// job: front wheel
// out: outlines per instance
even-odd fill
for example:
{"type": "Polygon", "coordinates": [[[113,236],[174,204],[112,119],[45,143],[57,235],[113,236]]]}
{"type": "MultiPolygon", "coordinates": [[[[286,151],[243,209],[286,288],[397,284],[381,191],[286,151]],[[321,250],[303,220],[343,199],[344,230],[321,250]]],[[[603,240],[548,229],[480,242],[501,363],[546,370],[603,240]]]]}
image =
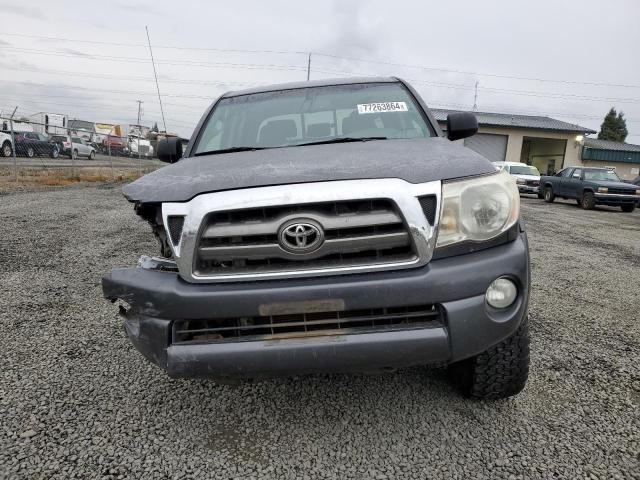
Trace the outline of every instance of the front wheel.
{"type": "Polygon", "coordinates": [[[543,199],[544,197],[544,195],[541,190],[538,190],[537,195],[538,199],[543,199]]]}
{"type": "Polygon", "coordinates": [[[2,156],[6,157],[10,157],[12,154],[11,142],[7,141],[2,145],[2,151],[1,149],[2,155],[2,156]]]}
{"type": "Polygon", "coordinates": [[[59,150],[57,146],[55,146],[52,151],[51,154],[51,158],[56,159],[58,158],[59,154],[59,150]]]}
{"type": "Polygon", "coordinates": [[[78,157],[78,151],[74,149],[72,152],[72,154],[71,158],[74,160],[76,160],[78,157]]]}
{"type": "Polygon", "coordinates": [[[622,205],[621,207],[622,211],[626,213],[630,213],[634,211],[636,206],[634,205],[636,204],[631,204],[627,205],[622,205]]]}
{"type": "Polygon", "coordinates": [[[89,160],[91,160],[95,159],[95,151],[91,151],[89,155],[89,160]]]}
{"type": "Polygon", "coordinates": [[[35,156],[35,152],[33,148],[32,147],[28,147],[26,152],[27,156],[27,157],[32,158],[35,156]]]}
{"type": "Polygon", "coordinates": [[[552,203],[555,199],[555,195],[551,186],[547,186],[545,189],[544,196],[544,201],[548,203],[552,203]]]}
{"type": "Polygon", "coordinates": [[[590,210],[594,209],[595,205],[595,197],[593,193],[591,192],[585,192],[582,197],[581,200],[581,204],[582,208],[586,210],[590,210]]]}
{"type": "Polygon", "coordinates": [[[525,318],[514,334],[479,355],[450,365],[449,374],[452,381],[459,386],[465,396],[481,399],[503,399],[517,394],[523,390],[528,379],[530,342],[527,317],[525,318]]]}

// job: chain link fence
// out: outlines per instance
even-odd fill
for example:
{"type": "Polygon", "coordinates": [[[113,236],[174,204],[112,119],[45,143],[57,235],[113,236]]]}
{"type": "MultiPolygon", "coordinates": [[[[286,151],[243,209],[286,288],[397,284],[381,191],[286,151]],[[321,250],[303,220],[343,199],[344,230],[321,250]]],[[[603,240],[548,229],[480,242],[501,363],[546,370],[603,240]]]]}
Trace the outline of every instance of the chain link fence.
{"type": "Polygon", "coordinates": [[[3,183],[14,182],[28,182],[34,179],[54,178],[63,183],[86,180],[130,180],[165,165],[156,158],[158,141],[168,136],[141,125],[123,125],[94,123],[70,119],[63,115],[42,113],[20,118],[6,114],[0,116],[0,179],[3,183]]]}

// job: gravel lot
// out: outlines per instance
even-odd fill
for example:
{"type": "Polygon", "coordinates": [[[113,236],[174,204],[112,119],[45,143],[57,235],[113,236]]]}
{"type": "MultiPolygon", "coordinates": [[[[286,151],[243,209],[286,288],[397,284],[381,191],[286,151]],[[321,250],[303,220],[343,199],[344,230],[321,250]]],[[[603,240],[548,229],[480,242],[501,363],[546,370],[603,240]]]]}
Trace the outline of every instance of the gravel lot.
{"type": "Polygon", "coordinates": [[[209,381],[172,380],[142,359],[125,338],[115,307],[101,297],[100,276],[112,267],[134,264],[140,254],[157,253],[156,245],[149,230],[114,187],[90,187],[44,192],[0,196],[0,307],[3,332],[0,383],[0,478],[338,478],[507,478],[640,478],[640,213],[624,214],[616,209],[580,210],[570,201],[548,205],[537,199],[523,199],[523,209],[530,235],[533,269],[533,296],[531,308],[532,362],[530,383],[516,399],[490,403],[461,399],[446,381],[444,370],[419,368],[376,376],[356,375],[312,376],[225,387],[209,381]]]}

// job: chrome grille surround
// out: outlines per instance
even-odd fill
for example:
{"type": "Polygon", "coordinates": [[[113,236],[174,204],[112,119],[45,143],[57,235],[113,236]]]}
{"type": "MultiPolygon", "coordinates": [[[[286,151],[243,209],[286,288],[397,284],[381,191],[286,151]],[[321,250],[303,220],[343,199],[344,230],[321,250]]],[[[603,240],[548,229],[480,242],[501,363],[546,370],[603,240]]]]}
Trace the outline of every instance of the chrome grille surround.
{"type": "Polygon", "coordinates": [[[169,216],[185,216],[180,243],[171,245],[180,275],[184,280],[193,283],[230,282],[332,275],[393,270],[417,267],[429,262],[434,251],[440,209],[441,181],[418,184],[412,184],[400,179],[387,179],[338,181],[251,188],[198,195],[188,202],[180,203],[163,203],[162,208],[163,221],[166,229],[169,216]],[[367,199],[374,200],[387,199],[393,202],[403,217],[412,242],[415,255],[410,259],[370,264],[307,269],[285,269],[275,271],[219,274],[198,273],[194,268],[194,262],[205,220],[211,213],[267,207],[291,206],[367,199]],[[433,226],[428,223],[418,198],[425,195],[434,195],[437,200],[436,216],[433,226]]]}

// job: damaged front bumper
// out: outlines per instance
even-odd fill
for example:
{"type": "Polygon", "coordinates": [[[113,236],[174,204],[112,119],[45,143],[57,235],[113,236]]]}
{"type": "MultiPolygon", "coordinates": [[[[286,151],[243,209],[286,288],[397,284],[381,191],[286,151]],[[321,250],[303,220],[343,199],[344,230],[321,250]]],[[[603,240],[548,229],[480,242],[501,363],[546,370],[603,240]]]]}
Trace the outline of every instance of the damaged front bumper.
{"type": "Polygon", "coordinates": [[[121,309],[127,334],[137,349],[148,359],[175,377],[205,376],[217,378],[274,376],[323,371],[369,371],[435,363],[449,363],[478,354],[512,334],[526,315],[529,295],[529,264],[526,234],[520,231],[515,241],[481,251],[432,261],[424,267],[408,270],[351,275],[347,276],[216,284],[192,284],[184,281],[164,262],[152,259],[143,260],[143,267],[116,269],[104,277],[102,283],[105,297],[113,301],[122,300],[130,306],[121,309]],[[253,317],[278,310],[302,314],[306,305],[327,305],[345,312],[401,306],[435,305],[441,314],[441,321],[423,328],[409,326],[390,329],[334,332],[247,340],[206,341],[183,344],[175,341],[174,322],[185,319],[223,319],[253,317]],[[505,310],[495,310],[485,303],[485,291],[497,277],[509,277],[518,286],[517,301],[505,310]]]}

